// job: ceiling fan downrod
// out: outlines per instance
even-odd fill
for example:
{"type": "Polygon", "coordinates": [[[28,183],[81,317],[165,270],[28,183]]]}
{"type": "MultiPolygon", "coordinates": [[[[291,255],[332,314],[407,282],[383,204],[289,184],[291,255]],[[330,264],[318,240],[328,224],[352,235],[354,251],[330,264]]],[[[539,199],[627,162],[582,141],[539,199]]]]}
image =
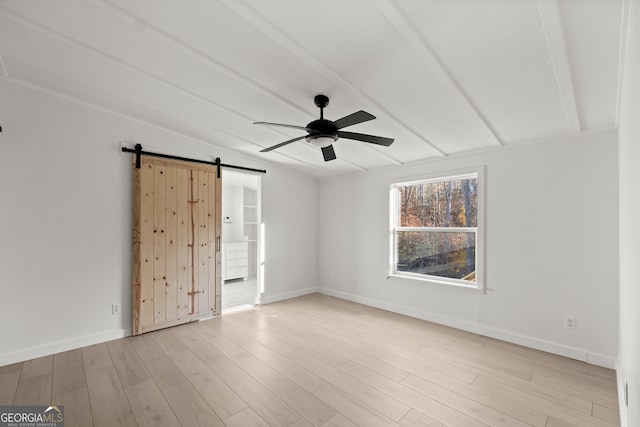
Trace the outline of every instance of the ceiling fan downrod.
{"type": "Polygon", "coordinates": [[[320,94],[321,95],[316,95],[314,98],[314,104],[318,107],[320,108],[320,120],[324,119],[323,114],[323,110],[329,103],[329,99],[327,96],[320,94]]]}

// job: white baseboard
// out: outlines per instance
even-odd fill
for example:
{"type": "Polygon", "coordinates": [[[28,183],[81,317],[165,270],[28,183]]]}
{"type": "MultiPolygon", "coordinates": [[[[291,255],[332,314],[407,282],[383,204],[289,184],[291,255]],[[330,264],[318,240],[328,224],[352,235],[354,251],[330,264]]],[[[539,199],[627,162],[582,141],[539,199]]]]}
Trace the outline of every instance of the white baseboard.
{"type": "Polygon", "coordinates": [[[263,294],[260,300],[260,304],[267,304],[288,299],[319,292],[318,288],[312,287],[313,288],[308,288],[282,293],[270,295],[263,294]]]}
{"type": "Polygon", "coordinates": [[[586,362],[595,365],[615,369],[616,362],[615,358],[560,344],[527,336],[456,319],[373,299],[350,294],[335,290],[321,287],[316,292],[370,306],[420,319],[493,338],[539,350],[586,362]]]}
{"type": "Polygon", "coordinates": [[[0,354],[0,366],[7,365],[45,356],[71,350],[112,340],[132,335],[132,330],[129,328],[127,329],[114,330],[105,332],[71,339],[48,344],[41,346],[33,347],[10,353],[0,354]]]}

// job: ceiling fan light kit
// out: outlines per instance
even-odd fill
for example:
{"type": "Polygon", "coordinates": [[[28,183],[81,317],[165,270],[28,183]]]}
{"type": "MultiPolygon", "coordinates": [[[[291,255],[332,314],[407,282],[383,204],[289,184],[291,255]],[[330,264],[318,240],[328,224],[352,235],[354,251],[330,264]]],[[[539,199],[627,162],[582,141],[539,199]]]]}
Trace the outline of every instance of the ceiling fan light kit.
{"type": "Polygon", "coordinates": [[[320,135],[318,136],[310,135],[305,138],[308,142],[317,147],[322,148],[328,147],[328,146],[333,144],[333,142],[337,140],[337,136],[329,135],[320,135]]]}
{"type": "Polygon", "coordinates": [[[324,118],[323,110],[329,104],[329,97],[320,94],[314,97],[314,102],[316,106],[320,108],[320,118],[309,123],[305,126],[300,126],[267,122],[254,122],[254,124],[273,126],[287,127],[296,129],[305,130],[308,134],[304,136],[294,138],[264,149],[260,152],[267,152],[299,140],[304,139],[314,146],[321,148],[325,162],[336,159],[333,143],[340,138],[356,140],[368,143],[385,146],[390,146],[394,140],[390,138],[351,132],[340,131],[340,129],[371,120],[375,119],[376,117],[362,110],[351,114],[335,121],[332,121],[324,118]]]}

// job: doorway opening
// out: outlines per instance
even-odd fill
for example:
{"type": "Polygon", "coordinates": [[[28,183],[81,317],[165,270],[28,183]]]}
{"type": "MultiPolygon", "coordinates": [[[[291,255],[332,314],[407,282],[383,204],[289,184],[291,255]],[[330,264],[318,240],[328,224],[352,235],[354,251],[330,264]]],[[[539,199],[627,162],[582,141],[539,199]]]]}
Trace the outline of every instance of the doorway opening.
{"type": "Polygon", "coordinates": [[[259,256],[260,242],[261,206],[261,176],[252,174],[223,170],[222,191],[222,291],[221,300],[222,314],[241,309],[248,308],[260,303],[259,285],[260,281],[259,256]]]}

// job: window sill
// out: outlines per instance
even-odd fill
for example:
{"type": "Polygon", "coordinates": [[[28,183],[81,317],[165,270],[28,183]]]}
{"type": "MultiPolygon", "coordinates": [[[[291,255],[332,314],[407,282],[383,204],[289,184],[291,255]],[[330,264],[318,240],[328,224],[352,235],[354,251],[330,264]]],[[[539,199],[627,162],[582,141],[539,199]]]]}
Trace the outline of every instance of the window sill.
{"type": "Polygon", "coordinates": [[[396,278],[437,284],[451,286],[476,290],[482,290],[482,287],[478,283],[469,284],[461,283],[456,281],[440,280],[432,276],[428,277],[421,277],[417,275],[392,273],[387,276],[387,279],[392,278],[396,278]]]}

